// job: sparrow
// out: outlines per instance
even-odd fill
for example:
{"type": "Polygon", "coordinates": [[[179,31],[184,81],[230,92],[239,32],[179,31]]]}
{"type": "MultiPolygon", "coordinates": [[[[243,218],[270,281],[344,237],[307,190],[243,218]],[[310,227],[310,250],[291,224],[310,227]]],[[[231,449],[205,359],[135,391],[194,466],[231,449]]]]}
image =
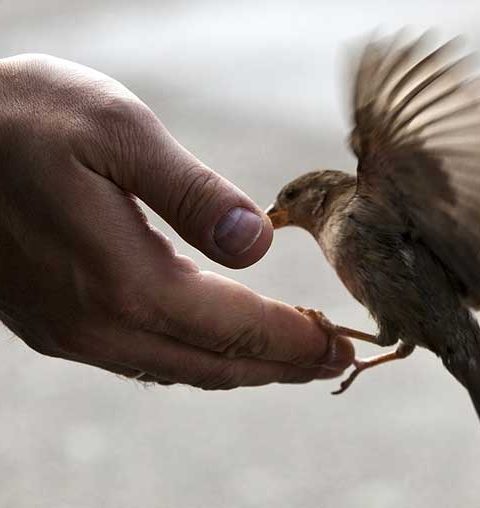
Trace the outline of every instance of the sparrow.
{"type": "Polygon", "coordinates": [[[480,308],[480,86],[472,65],[472,55],[459,56],[459,38],[432,48],[430,34],[406,40],[403,33],[396,33],[393,37],[371,41],[363,47],[353,79],[353,127],[350,137],[350,146],[358,160],[356,176],[343,171],[324,169],[306,173],[284,186],[267,212],[275,229],[290,225],[303,228],[315,238],[328,261],[353,297],[366,307],[378,326],[378,334],[372,335],[333,324],[319,312],[298,308],[308,316],[314,317],[333,339],[340,335],[368,341],[381,346],[397,345],[397,350],[365,360],[355,360],[353,372],[336,393],[345,391],[360,372],[377,365],[409,356],[417,346],[429,349],[441,359],[445,367],[468,391],[477,412],[480,417],[480,327],[471,311],[480,308]]]}

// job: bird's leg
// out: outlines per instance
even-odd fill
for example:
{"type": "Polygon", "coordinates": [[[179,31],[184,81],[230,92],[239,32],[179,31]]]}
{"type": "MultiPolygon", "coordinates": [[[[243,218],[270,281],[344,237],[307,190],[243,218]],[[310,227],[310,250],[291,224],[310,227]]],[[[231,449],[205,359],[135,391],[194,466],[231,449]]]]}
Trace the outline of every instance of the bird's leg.
{"type": "Polygon", "coordinates": [[[360,373],[365,370],[394,360],[404,359],[410,355],[414,350],[415,346],[400,342],[396,350],[392,352],[387,353],[364,359],[355,359],[354,364],[355,368],[348,378],[340,384],[340,388],[332,393],[336,395],[342,393],[347,390],[360,373]]]}
{"type": "MultiPolygon", "coordinates": [[[[365,370],[391,361],[406,358],[415,350],[415,346],[400,342],[396,350],[392,352],[387,353],[364,359],[354,359],[354,366],[355,368],[348,378],[342,382],[339,389],[331,393],[336,394],[344,393],[360,373],[365,370]]],[[[361,340],[377,345],[381,345],[377,336],[365,333],[357,330],[335,325],[329,321],[323,313],[317,310],[308,309],[298,306],[294,307],[304,315],[316,321],[321,329],[327,333],[330,341],[334,340],[340,336],[361,340]]]]}
{"type": "Polygon", "coordinates": [[[368,342],[373,344],[378,345],[377,336],[363,332],[358,330],[336,325],[332,325],[337,335],[355,339],[368,342]]]}
{"type": "Polygon", "coordinates": [[[346,327],[335,325],[329,321],[323,313],[317,310],[311,309],[306,309],[300,306],[296,306],[295,308],[304,315],[316,321],[321,329],[328,333],[330,337],[342,336],[364,341],[378,345],[377,336],[346,327]]]}

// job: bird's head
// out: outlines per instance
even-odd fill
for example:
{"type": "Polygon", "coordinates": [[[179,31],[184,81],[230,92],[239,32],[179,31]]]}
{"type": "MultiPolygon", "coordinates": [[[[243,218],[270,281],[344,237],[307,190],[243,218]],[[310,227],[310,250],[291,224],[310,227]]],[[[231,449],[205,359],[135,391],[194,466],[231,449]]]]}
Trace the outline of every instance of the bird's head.
{"type": "Polygon", "coordinates": [[[266,211],[275,229],[289,225],[298,226],[313,232],[317,229],[322,218],[327,203],[331,198],[340,194],[347,188],[351,188],[356,181],[355,177],[340,171],[328,170],[319,170],[302,175],[284,186],[279,193],[275,201],[266,211]]]}

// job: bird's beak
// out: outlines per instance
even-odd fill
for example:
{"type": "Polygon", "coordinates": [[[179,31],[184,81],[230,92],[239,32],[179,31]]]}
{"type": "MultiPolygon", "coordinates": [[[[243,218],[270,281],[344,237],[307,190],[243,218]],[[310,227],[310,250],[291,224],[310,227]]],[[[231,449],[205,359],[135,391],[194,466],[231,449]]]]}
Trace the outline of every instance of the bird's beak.
{"type": "Polygon", "coordinates": [[[289,215],[287,209],[278,209],[273,203],[264,211],[270,219],[275,230],[276,229],[280,228],[289,224],[289,215]]]}

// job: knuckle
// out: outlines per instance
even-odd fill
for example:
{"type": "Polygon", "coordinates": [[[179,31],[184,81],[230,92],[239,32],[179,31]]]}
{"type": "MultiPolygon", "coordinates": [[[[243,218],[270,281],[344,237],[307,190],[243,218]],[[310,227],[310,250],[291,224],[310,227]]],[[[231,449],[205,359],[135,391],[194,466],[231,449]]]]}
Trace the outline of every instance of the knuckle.
{"type": "Polygon", "coordinates": [[[268,354],[269,344],[268,337],[264,330],[265,326],[264,307],[262,302],[257,308],[245,315],[245,318],[239,321],[238,327],[230,332],[227,337],[219,342],[219,349],[227,358],[242,357],[247,357],[263,358],[268,354]]]}
{"type": "Polygon", "coordinates": [[[89,104],[90,112],[101,124],[113,130],[112,134],[118,134],[120,128],[135,131],[144,115],[144,110],[148,108],[142,106],[140,102],[132,97],[111,93],[106,91],[89,104]]]}
{"type": "MultiPolygon", "coordinates": [[[[151,127],[159,121],[152,111],[137,98],[126,89],[110,83],[101,90],[96,89],[90,92],[90,97],[84,108],[84,114],[88,120],[90,128],[90,137],[96,150],[100,152],[107,160],[111,159],[112,163],[106,164],[104,171],[116,181],[122,187],[131,188],[136,179],[137,160],[155,160],[154,154],[157,144],[153,139],[155,129],[151,127]]],[[[84,135],[84,128],[79,133],[81,140],[84,135]]],[[[83,156],[88,159],[88,155],[83,156]]]]}
{"type": "Polygon", "coordinates": [[[243,327],[228,338],[225,343],[223,350],[224,355],[229,358],[242,357],[256,357],[260,358],[264,356],[268,348],[268,344],[261,334],[255,333],[255,328],[247,327],[243,327]]]}
{"type": "Polygon", "coordinates": [[[101,139],[107,142],[111,146],[112,154],[117,159],[121,159],[122,162],[134,160],[134,151],[138,146],[141,141],[141,138],[138,127],[140,123],[141,114],[139,105],[133,99],[113,95],[107,92],[96,98],[88,105],[89,113],[93,120],[94,124],[102,133],[101,139]]]}
{"type": "Polygon", "coordinates": [[[182,189],[179,189],[178,198],[174,206],[175,208],[173,212],[180,223],[191,229],[190,233],[194,232],[200,214],[215,198],[218,194],[218,190],[220,183],[219,179],[215,174],[205,167],[198,161],[183,169],[181,182],[178,182],[182,189]]]}
{"type": "Polygon", "coordinates": [[[218,390],[230,390],[238,387],[242,385],[243,377],[239,369],[234,362],[226,361],[219,365],[210,369],[204,373],[199,375],[193,384],[207,391],[218,390]]]}

